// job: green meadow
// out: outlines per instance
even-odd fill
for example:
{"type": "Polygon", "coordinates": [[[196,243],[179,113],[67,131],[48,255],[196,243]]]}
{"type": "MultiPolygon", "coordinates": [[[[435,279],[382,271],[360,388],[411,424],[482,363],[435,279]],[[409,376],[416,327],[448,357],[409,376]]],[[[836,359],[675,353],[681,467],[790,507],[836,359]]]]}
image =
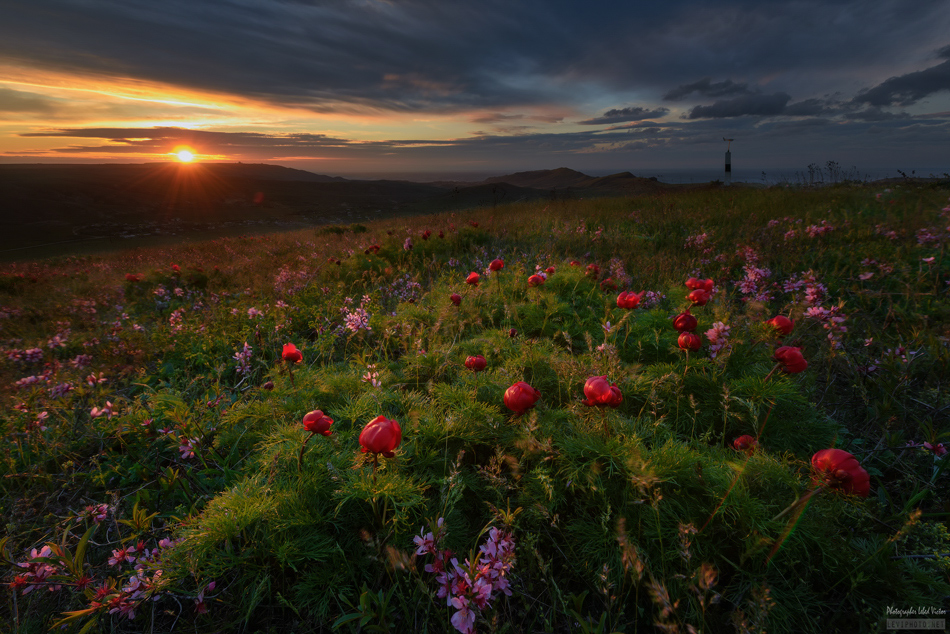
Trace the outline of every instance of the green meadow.
{"type": "Polygon", "coordinates": [[[950,191],[945,183],[754,189],[737,187],[623,198],[535,202],[85,256],[6,264],[0,279],[0,501],[4,593],[0,619],[10,632],[843,632],[883,632],[896,610],[950,610],[950,256],[950,191]],[[699,349],[683,350],[673,319],[689,309],[699,349]],[[623,396],[598,407],[584,386],[601,376],[623,396]],[[306,430],[303,416],[318,409],[333,421],[326,435],[306,430]],[[386,448],[368,441],[367,424],[381,416],[397,424],[384,429],[386,448]],[[826,448],[848,452],[852,460],[826,469],[812,457],[826,448]],[[694,302],[688,279],[712,280],[709,302],[694,302]],[[781,347],[797,348],[807,368],[775,362],[781,347]],[[521,381],[540,394],[534,400],[505,392],[521,381]],[[795,322],[786,335],[765,322],[780,314],[795,322]],[[618,307],[620,292],[637,293],[636,308],[618,307]],[[286,343],[301,351],[301,361],[282,359],[286,343]],[[477,354],[486,360],[481,372],[465,366],[477,354]]]}

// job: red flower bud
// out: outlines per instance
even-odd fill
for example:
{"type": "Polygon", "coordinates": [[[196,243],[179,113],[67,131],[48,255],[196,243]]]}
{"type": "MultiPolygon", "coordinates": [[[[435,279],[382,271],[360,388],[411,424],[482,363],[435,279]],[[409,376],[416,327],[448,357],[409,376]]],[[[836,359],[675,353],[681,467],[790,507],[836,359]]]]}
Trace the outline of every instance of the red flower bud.
{"type": "Polygon", "coordinates": [[[303,360],[302,353],[291,343],[283,345],[282,354],[282,359],[286,362],[292,364],[299,363],[303,360]]]}
{"type": "Polygon", "coordinates": [[[603,291],[615,291],[617,288],[617,284],[612,280],[613,279],[609,277],[601,282],[600,286],[603,291]]]}
{"type": "Polygon", "coordinates": [[[699,279],[692,277],[686,281],[685,285],[691,290],[696,290],[700,289],[711,293],[713,289],[714,283],[712,279],[699,279]]]}
{"type": "Polygon", "coordinates": [[[512,328],[511,328],[508,333],[510,338],[514,338],[517,336],[518,332],[516,329],[512,328]]]}
{"type": "Polygon", "coordinates": [[[135,283],[141,281],[141,276],[138,274],[132,274],[130,273],[126,275],[126,279],[128,282],[135,283]]]}
{"type": "Polygon", "coordinates": [[[596,280],[599,276],[600,272],[599,266],[595,264],[589,264],[586,268],[586,275],[596,280]]]}
{"type": "Polygon", "coordinates": [[[801,349],[796,347],[788,346],[782,346],[774,352],[773,359],[780,364],[785,372],[791,374],[803,372],[807,368],[808,364],[801,353],[801,349]]]}
{"type": "Polygon", "coordinates": [[[544,284],[544,278],[539,275],[535,274],[536,275],[531,275],[528,279],[528,285],[532,287],[537,287],[544,284]]]}
{"type": "Polygon", "coordinates": [[[753,437],[749,435],[742,435],[735,439],[732,446],[738,451],[744,452],[751,456],[758,446],[757,440],[753,437]]]}
{"type": "Polygon", "coordinates": [[[489,265],[489,269],[494,272],[496,272],[504,268],[504,264],[503,260],[499,259],[494,259],[489,265]]]}
{"type": "Polygon", "coordinates": [[[381,454],[389,459],[395,456],[394,451],[401,442],[402,436],[399,424],[380,415],[368,423],[361,432],[359,439],[362,453],[370,453],[381,454]]]}
{"type": "Polygon", "coordinates": [[[451,302],[456,306],[460,306],[461,302],[462,299],[460,295],[456,293],[453,293],[450,297],[451,302]]]}
{"type": "Polygon", "coordinates": [[[477,272],[471,272],[466,279],[466,283],[477,287],[479,283],[480,277],[477,272]]]}
{"type": "Polygon", "coordinates": [[[869,474],[863,469],[853,455],[840,449],[825,449],[814,454],[811,461],[816,477],[817,483],[832,489],[839,489],[847,493],[853,493],[862,497],[868,497],[870,489],[869,474]]]}
{"type": "Polygon", "coordinates": [[[696,317],[690,314],[689,309],[688,309],[675,317],[673,321],[673,325],[675,329],[681,332],[694,331],[699,323],[696,317]]]}
{"type": "Polygon", "coordinates": [[[709,301],[710,297],[709,291],[702,289],[695,289],[687,295],[687,299],[697,306],[704,306],[709,301]]]}
{"type": "Polygon", "coordinates": [[[546,272],[548,275],[552,275],[554,274],[556,269],[552,266],[548,266],[550,267],[547,267],[546,272]]]}
{"type": "Polygon", "coordinates": [[[331,436],[330,426],[335,422],[320,410],[314,410],[305,415],[303,419],[304,428],[308,431],[314,434],[320,434],[324,436],[331,436]]]}
{"type": "Polygon", "coordinates": [[[533,407],[540,397],[540,392],[525,382],[521,381],[514,384],[507,389],[504,394],[504,405],[517,414],[522,414],[529,409],[533,407]]]}
{"type": "Polygon", "coordinates": [[[784,336],[790,334],[794,326],[794,321],[784,316],[780,315],[764,322],[768,325],[773,327],[780,334],[784,336]]]}
{"type": "Polygon", "coordinates": [[[637,294],[637,293],[630,291],[624,291],[619,294],[617,298],[617,304],[618,308],[631,309],[636,309],[644,293],[637,294]]]}
{"type": "Polygon", "coordinates": [[[699,350],[702,346],[702,341],[700,337],[694,333],[689,331],[680,333],[678,340],[678,344],[681,349],[694,351],[699,350]]]}
{"type": "Polygon", "coordinates": [[[469,356],[464,363],[465,367],[466,367],[474,372],[479,372],[484,370],[487,366],[487,362],[482,355],[476,355],[474,356],[469,356]]]}
{"type": "Polygon", "coordinates": [[[611,385],[607,380],[606,376],[595,376],[590,378],[585,382],[584,389],[584,394],[586,398],[583,402],[584,405],[591,406],[603,407],[607,406],[615,408],[621,404],[623,399],[620,390],[616,384],[611,385]]]}

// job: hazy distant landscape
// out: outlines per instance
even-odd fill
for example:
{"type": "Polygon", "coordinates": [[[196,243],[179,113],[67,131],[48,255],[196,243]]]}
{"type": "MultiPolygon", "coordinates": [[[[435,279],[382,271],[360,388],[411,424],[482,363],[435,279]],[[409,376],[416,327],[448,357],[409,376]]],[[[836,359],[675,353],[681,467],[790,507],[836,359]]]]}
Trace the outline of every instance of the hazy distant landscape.
{"type": "Polygon", "coordinates": [[[399,180],[351,180],[273,165],[232,163],[151,163],[143,164],[0,165],[0,197],[5,211],[0,218],[0,260],[7,261],[167,244],[189,239],[207,239],[220,236],[261,233],[329,224],[350,224],[398,216],[439,212],[541,199],[591,198],[654,193],[692,187],[666,184],[626,172],[603,177],[592,177],[570,169],[531,171],[489,178],[481,182],[445,181],[422,183],[399,180]]]}

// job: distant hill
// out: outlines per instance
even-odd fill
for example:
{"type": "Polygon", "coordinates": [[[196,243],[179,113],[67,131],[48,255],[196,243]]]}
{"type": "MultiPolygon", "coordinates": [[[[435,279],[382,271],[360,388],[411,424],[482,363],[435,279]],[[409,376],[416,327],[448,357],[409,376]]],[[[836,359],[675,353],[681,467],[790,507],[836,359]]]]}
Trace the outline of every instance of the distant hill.
{"type": "Polygon", "coordinates": [[[439,212],[531,200],[649,194],[697,186],[670,185],[624,173],[596,178],[567,168],[524,172],[490,178],[480,183],[422,183],[394,180],[350,180],[275,165],[234,163],[148,163],[144,164],[0,164],[0,260],[39,257],[89,248],[126,248],[140,244],[153,244],[155,239],[170,240],[299,228],[323,224],[349,224],[399,215],[439,212]]]}
{"type": "Polygon", "coordinates": [[[577,195],[594,196],[637,195],[667,190],[678,187],[658,182],[655,178],[644,178],[635,176],[629,172],[624,172],[602,177],[593,177],[568,168],[559,168],[551,170],[521,172],[487,179],[482,183],[505,183],[519,187],[547,190],[576,190],[577,195]]]}
{"type": "Polygon", "coordinates": [[[573,187],[584,187],[591,181],[592,177],[568,168],[559,168],[552,170],[543,170],[522,172],[485,179],[484,183],[506,183],[517,186],[538,189],[547,189],[573,187]]]}

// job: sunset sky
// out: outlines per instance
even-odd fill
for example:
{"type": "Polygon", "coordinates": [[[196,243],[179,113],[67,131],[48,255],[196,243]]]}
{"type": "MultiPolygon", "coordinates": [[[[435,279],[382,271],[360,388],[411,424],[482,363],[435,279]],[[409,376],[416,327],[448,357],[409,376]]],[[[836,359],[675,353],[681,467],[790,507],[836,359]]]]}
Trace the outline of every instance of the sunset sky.
{"type": "Polygon", "coordinates": [[[913,169],[922,167],[950,169],[950,4],[947,0],[635,1],[489,0],[0,0],[0,163],[175,160],[174,152],[187,146],[198,159],[275,163],[337,176],[389,172],[491,172],[568,167],[589,173],[721,166],[728,136],[736,164],[793,169],[834,160],[844,167],[913,169]]]}

